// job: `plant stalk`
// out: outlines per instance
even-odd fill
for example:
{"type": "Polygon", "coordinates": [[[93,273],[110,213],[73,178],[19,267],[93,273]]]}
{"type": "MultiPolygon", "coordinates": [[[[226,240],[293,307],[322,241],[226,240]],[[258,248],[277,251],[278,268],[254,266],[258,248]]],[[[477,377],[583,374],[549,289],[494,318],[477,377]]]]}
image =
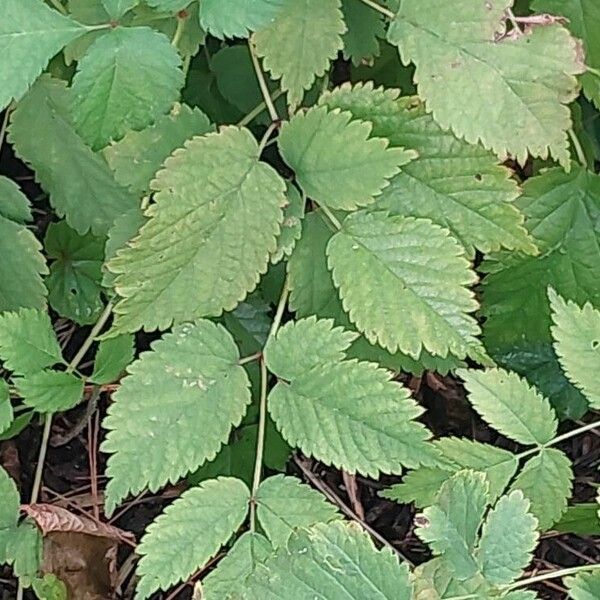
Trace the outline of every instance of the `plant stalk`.
{"type": "Polygon", "coordinates": [[[574,575],[580,572],[598,569],[600,568],[600,564],[588,564],[559,570],[550,572],[541,575],[517,581],[503,589],[509,591],[545,581],[565,577],[570,575],[574,575]]]}
{"type": "Polygon", "coordinates": [[[377,11],[389,19],[393,19],[397,16],[392,11],[385,7],[379,4],[373,0],[362,0],[363,3],[377,11]]]}
{"type": "Polygon", "coordinates": [[[248,45],[252,61],[262,95],[272,121],[279,121],[280,119],[271,96],[259,61],[254,48],[253,43],[249,41],[248,45]]]}

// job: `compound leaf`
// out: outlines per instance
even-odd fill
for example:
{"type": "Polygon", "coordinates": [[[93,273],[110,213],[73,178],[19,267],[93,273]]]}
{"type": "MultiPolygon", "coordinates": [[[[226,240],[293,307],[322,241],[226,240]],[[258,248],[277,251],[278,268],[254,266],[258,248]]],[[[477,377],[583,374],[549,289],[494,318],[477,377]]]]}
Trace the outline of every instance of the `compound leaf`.
{"type": "Polygon", "coordinates": [[[118,27],[96,40],[79,63],[72,85],[72,102],[75,127],[85,141],[95,150],[105,147],[112,139],[121,138],[129,129],[142,129],[171,108],[184,82],[180,57],[166,36],[147,27],[124,28],[118,27]]]}
{"type": "Polygon", "coordinates": [[[150,525],[136,551],[141,557],[136,574],[141,577],[136,592],[135,600],[144,600],[159,590],[165,590],[180,581],[184,581],[217,553],[241,525],[246,517],[250,495],[247,486],[237,478],[218,478],[204,483],[185,492],[150,525]],[[180,552],[182,548],[186,549],[185,553],[180,552]]]}
{"type": "Polygon", "coordinates": [[[136,494],[146,488],[154,492],[168,482],[176,482],[179,478],[215,457],[234,426],[239,424],[251,399],[247,373],[239,364],[239,353],[232,337],[223,327],[206,320],[180,326],[152,345],[152,351],[146,352],[126,369],[129,375],[123,379],[103,424],[108,433],[102,449],[111,454],[108,461],[107,512],[112,512],[117,504],[130,493],[136,494]]]}
{"type": "Polygon", "coordinates": [[[460,370],[456,373],[463,378],[469,394],[469,401],[485,421],[504,435],[520,443],[542,445],[551,441],[557,434],[557,421],[555,413],[548,401],[517,374],[496,368],[483,371],[471,370],[460,370]]]}
{"type": "Polygon", "coordinates": [[[578,95],[578,82],[575,75],[585,72],[582,52],[576,39],[560,23],[530,28],[521,35],[506,35],[506,10],[512,8],[513,0],[504,0],[487,4],[478,0],[461,0],[440,5],[436,0],[404,0],[388,32],[388,41],[399,46],[403,63],[415,62],[415,77],[420,97],[424,99],[437,122],[445,129],[451,128],[460,137],[472,143],[480,141],[503,158],[510,154],[524,164],[528,153],[545,158],[550,154],[568,170],[570,163],[567,131],[571,126],[570,111],[566,105],[578,95]]]}
{"type": "Polygon", "coordinates": [[[260,274],[266,270],[271,252],[275,251],[285,200],[285,183],[273,168],[258,160],[258,143],[247,130],[227,126],[218,133],[194,138],[170,157],[152,184],[156,202],[147,209],[146,216],[150,218],[134,239],[109,262],[109,270],[117,274],[115,288],[121,299],[115,306],[117,332],[134,331],[142,327],[148,330],[168,328],[172,323],[203,316],[219,316],[223,310],[231,310],[256,286],[260,274]],[[190,288],[190,280],[196,281],[190,288]]]}
{"type": "Polygon", "coordinates": [[[23,377],[15,378],[15,385],[19,394],[23,397],[24,403],[39,412],[50,413],[69,410],[78,404],[82,398],[84,389],[84,381],[71,373],[48,370],[27,374],[23,377]]]}

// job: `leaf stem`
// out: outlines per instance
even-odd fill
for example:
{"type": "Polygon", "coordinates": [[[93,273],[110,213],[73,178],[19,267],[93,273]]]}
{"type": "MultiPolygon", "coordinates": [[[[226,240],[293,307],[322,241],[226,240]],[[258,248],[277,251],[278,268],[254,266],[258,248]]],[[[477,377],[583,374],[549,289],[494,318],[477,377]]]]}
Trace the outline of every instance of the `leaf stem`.
{"type": "Polygon", "coordinates": [[[2,123],[0,127],[0,151],[3,144],[7,129],[9,119],[13,106],[11,103],[5,110],[4,117],[2,123]]]}
{"type": "Polygon", "coordinates": [[[270,117],[272,121],[279,121],[280,119],[269,91],[262,69],[254,48],[252,41],[249,41],[248,45],[252,61],[262,95],[264,99],[265,105],[268,110],[270,117]]]}
{"type": "MultiPolygon", "coordinates": [[[[259,104],[236,124],[239,127],[243,127],[247,125],[263,112],[266,108],[266,104],[264,101],[259,104]]],[[[272,97],[273,102],[274,102],[285,93],[281,90],[277,90],[272,97]]]]}
{"type": "Polygon", "coordinates": [[[112,302],[108,302],[104,310],[95,324],[90,331],[88,336],[68,366],[66,370],[68,373],[72,373],[77,367],[106,323],[111,313],[114,306],[112,302]]]}
{"type": "Polygon", "coordinates": [[[241,358],[238,363],[240,365],[244,365],[253,362],[257,360],[262,356],[262,352],[258,352],[253,354],[246,357],[241,358]]]}
{"type": "Polygon", "coordinates": [[[521,580],[518,581],[506,587],[504,591],[509,591],[541,582],[552,579],[561,578],[567,576],[576,574],[582,571],[600,569],[600,564],[589,564],[570,568],[563,569],[546,573],[533,577],[521,580]]]}
{"type": "Polygon", "coordinates": [[[53,6],[53,7],[63,15],[67,17],[68,13],[64,5],[58,0],[48,0],[53,6]]]}
{"type": "Polygon", "coordinates": [[[277,129],[279,125],[279,121],[273,121],[268,127],[259,144],[258,151],[258,157],[260,158],[268,142],[273,131],[277,129]]]}
{"type": "Polygon", "coordinates": [[[588,168],[587,160],[580,141],[572,128],[569,128],[568,132],[571,142],[576,154],[579,161],[583,166],[584,168],[588,168]]]}
{"type": "Polygon", "coordinates": [[[171,45],[177,49],[180,41],[183,35],[187,22],[188,18],[187,16],[183,18],[178,16],[177,19],[177,26],[175,32],[171,41],[171,45]]]}
{"type": "Polygon", "coordinates": [[[362,2],[380,13],[388,18],[393,19],[397,16],[394,13],[386,7],[382,6],[373,0],[362,0],[362,2]]]}
{"type": "Polygon", "coordinates": [[[330,209],[323,205],[319,204],[320,209],[327,218],[334,226],[338,231],[342,229],[342,226],[340,222],[331,211],[330,209]]]}

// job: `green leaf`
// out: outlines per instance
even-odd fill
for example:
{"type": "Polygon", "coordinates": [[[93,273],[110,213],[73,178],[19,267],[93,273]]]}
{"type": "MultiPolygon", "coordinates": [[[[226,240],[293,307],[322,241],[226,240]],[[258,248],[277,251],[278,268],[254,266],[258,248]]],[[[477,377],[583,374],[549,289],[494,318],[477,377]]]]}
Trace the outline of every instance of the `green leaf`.
{"type": "Polygon", "coordinates": [[[94,149],[104,148],[112,139],[122,138],[129,129],[141,129],[152,123],[155,118],[167,112],[178,98],[179,91],[184,82],[180,57],[166,36],[147,27],[129,28],[118,27],[96,40],[79,63],[77,72],[73,79],[72,88],[73,115],[75,127],[85,141],[94,149]]]}
{"type": "Polygon", "coordinates": [[[557,423],[556,416],[547,399],[528,385],[526,381],[515,374],[501,369],[488,369],[484,371],[470,370],[460,370],[456,373],[464,379],[469,401],[485,421],[504,435],[520,443],[527,445],[543,445],[551,441],[557,435],[557,423]]]}
{"type": "Polygon", "coordinates": [[[550,154],[568,170],[570,163],[567,131],[571,126],[570,112],[567,106],[578,95],[578,83],[575,76],[584,72],[583,56],[577,42],[563,26],[556,24],[531,28],[523,35],[505,35],[506,10],[512,7],[514,0],[504,0],[488,5],[477,0],[460,0],[440,6],[437,0],[404,0],[388,31],[388,40],[399,46],[403,63],[414,62],[416,66],[415,79],[420,97],[425,100],[436,121],[445,129],[451,128],[460,137],[471,143],[479,141],[503,158],[510,154],[523,164],[529,154],[545,158],[550,154]]]}
{"type": "Polygon", "coordinates": [[[16,486],[13,480],[4,468],[0,468],[0,497],[3,501],[0,505],[0,565],[7,561],[7,544],[14,530],[17,526],[18,522],[20,506],[20,497],[16,486]]]}
{"type": "Polygon", "coordinates": [[[483,474],[470,471],[461,471],[445,482],[440,490],[435,504],[424,511],[422,516],[424,523],[416,529],[416,533],[424,542],[428,543],[435,555],[441,555],[452,567],[457,578],[464,579],[474,576],[478,567],[473,557],[478,531],[488,503],[488,484],[483,474]]]}
{"type": "MultiPolygon", "coordinates": [[[[564,24],[576,38],[582,39],[586,65],[600,71],[600,40],[598,36],[600,29],[600,6],[593,0],[533,0],[532,5],[533,10],[566,17],[568,21],[564,24]]],[[[600,76],[596,73],[589,71],[582,74],[580,78],[583,86],[583,93],[600,109],[600,76]]]]}
{"type": "Polygon", "coordinates": [[[266,535],[275,549],[285,547],[290,537],[297,528],[308,528],[318,523],[325,523],[342,518],[335,507],[325,500],[322,494],[302,483],[297,478],[280,475],[276,475],[265,480],[261,483],[256,494],[257,512],[258,519],[266,535]]]}
{"type": "Polygon", "coordinates": [[[146,3],[150,6],[164,12],[176,13],[175,12],[185,8],[190,2],[190,0],[146,0],[146,3]]]}
{"type": "Polygon", "coordinates": [[[14,382],[18,392],[23,398],[25,404],[42,413],[51,413],[69,410],[78,404],[82,399],[84,388],[84,381],[71,373],[47,370],[28,374],[21,378],[17,378],[14,382]]]}
{"type": "MultiPolygon", "coordinates": [[[[326,353],[320,345],[325,341],[322,323],[309,319],[281,329],[268,351],[269,361],[277,355],[277,362],[285,365],[284,374],[291,378],[290,384],[280,381],[269,394],[268,403],[269,411],[285,439],[292,445],[300,447],[304,453],[352,473],[358,472],[371,476],[377,476],[379,472],[398,472],[403,464],[408,467],[436,462],[436,454],[427,442],[429,431],[415,420],[422,412],[404,387],[391,380],[391,374],[372,363],[349,360],[333,362],[335,356],[347,342],[339,333],[330,337],[331,349],[326,353]],[[291,344],[288,352],[277,347],[281,335],[286,347],[301,331],[307,340],[317,341],[311,346],[307,344],[305,356],[322,357],[328,361],[318,365],[309,360],[301,363],[303,370],[288,367],[297,360],[295,348],[291,344]],[[288,364],[284,363],[284,356],[288,356],[288,364]]],[[[283,375],[271,363],[272,370],[278,377],[283,375]]]]}
{"type": "Polygon", "coordinates": [[[573,600],[596,600],[600,595],[600,571],[596,570],[593,572],[582,572],[573,577],[569,577],[563,580],[569,591],[569,597],[573,600]]]}
{"type": "Polygon", "coordinates": [[[371,203],[387,184],[389,179],[399,171],[399,167],[409,162],[416,154],[399,148],[388,148],[388,140],[370,137],[372,126],[367,122],[352,120],[352,114],[336,110],[330,111],[325,107],[315,107],[304,113],[299,113],[283,125],[278,140],[279,148],[284,159],[293,170],[300,185],[307,196],[333,209],[352,210],[371,203]]]}
{"type": "Polygon", "coordinates": [[[208,481],[198,487],[187,491],[171,505],[148,527],[136,553],[142,557],[138,565],[137,574],[140,578],[135,596],[136,600],[144,600],[159,590],[165,590],[180,581],[184,581],[217,553],[241,525],[246,517],[250,495],[249,490],[243,482],[232,478],[221,478],[208,481]],[[181,552],[182,547],[186,549],[185,553],[181,552]]]}
{"type": "Polygon", "coordinates": [[[302,220],[304,216],[305,204],[305,197],[299,193],[296,187],[292,184],[288,184],[286,193],[287,197],[287,204],[284,209],[283,216],[283,220],[281,232],[277,240],[277,247],[271,256],[271,263],[274,264],[291,255],[297,241],[301,237],[302,227],[302,220]]]}
{"type": "Polygon", "coordinates": [[[31,221],[29,202],[15,183],[0,175],[0,254],[3,258],[0,262],[0,311],[15,310],[22,307],[35,308],[44,308],[46,299],[46,290],[42,280],[42,275],[46,275],[48,271],[41,249],[41,245],[33,233],[23,225],[27,221],[31,221]]]}
{"type": "Polygon", "coordinates": [[[68,600],[68,594],[67,589],[64,583],[54,575],[50,573],[46,573],[42,578],[35,579],[32,583],[33,590],[39,600],[68,600]]]}
{"type": "Polygon", "coordinates": [[[274,79],[281,79],[281,88],[288,93],[288,103],[294,107],[301,102],[305,92],[313,85],[315,78],[325,74],[331,61],[343,47],[342,35],[346,30],[341,9],[341,0],[293,0],[287,2],[271,23],[255,33],[252,40],[255,45],[257,54],[264,59],[264,67],[270,72],[274,79]]]}
{"type": "Polygon", "coordinates": [[[199,585],[202,593],[201,598],[205,600],[239,600],[245,597],[247,582],[259,565],[263,563],[273,553],[273,548],[267,539],[261,534],[250,532],[242,534],[227,554],[219,563],[216,569],[212,571],[199,585]]]}
{"type": "Polygon", "coordinates": [[[476,277],[463,253],[463,248],[443,229],[433,224],[428,220],[389,216],[385,213],[369,213],[361,211],[347,217],[341,230],[329,242],[327,252],[334,281],[351,320],[370,342],[377,343],[391,352],[399,350],[417,359],[424,348],[433,354],[445,357],[449,352],[462,359],[467,356],[477,358],[483,354],[478,340],[479,326],[471,314],[478,306],[468,286],[476,281],[476,277]]]}
{"type": "Polygon", "coordinates": [[[19,435],[29,424],[34,416],[34,410],[30,410],[19,414],[21,415],[16,416],[8,428],[1,433],[0,434],[0,441],[5,441],[10,440],[15,437],[19,435]]]}
{"type": "Polygon", "coordinates": [[[14,419],[14,415],[8,384],[5,380],[0,380],[0,434],[4,433],[8,429],[9,429],[14,419]]]}
{"type": "Polygon", "coordinates": [[[528,511],[530,504],[524,497],[522,492],[517,490],[501,498],[485,519],[476,553],[476,557],[485,578],[491,583],[497,585],[503,585],[511,583],[520,576],[525,568],[532,561],[532,554],[538,542],[537,521],[528,511]]]}
{"type": "Polygon", "coordinates": [[[51,306],[60,315],[83,325],[95,323],[104,306],[101,297],[101,269],[104,257],[104,242],[89,233],[81,237],[64,221],[49,224],[44,241],[45,250],[52,262],[50,266],[50,273],[45,282],[49,292],[48,299],[51,306]]]}
{"type": "Polygon", "coordinates": [[[60,217],[66,217],[67,223],[80,234],[84,234],[90,229],[96,234],[106,233],[116,217],[136,205],[137,200],[115,181],[106,163],[85,144],[75,131],[70,113],[70,94],[65,82],[43,76],[19,104],[13,114],[9,131],[9,138],[18,156],[33,168],[36,179],[50,196],[50,202],[60,217]]]}
{"type": "Polygon", "coordinates": [[[559,521],[553,525],[553,530],[563,533],[571,533],[582,536],[600,536],[600,517],[598,509],[598,503],[581,503],[568,507],[559,521]]]}
{"type": "Polygon", "coordinates": [[[146,488],[154,492],[168,482],[175,482],[184,475],[214,458],[234,427],[239,424],[251,400],[247,373],[239,364],[239,353],[231,336],[223,327],[204,319],[192,324],[181,325],[152,345],[152,351],[143,353],[127,370],[129,375],[122,380],[119,390],[115,393],[102,427],[109,431],[101,449],[111,454],[106,471],[110,480],[107,489],[106,511],[111,514],[119,502],[129,494],[136,494],[146,488]]]}
{"type": "Polygon", "coordinates": [[[554,346],[560,363],[568,378],[572,383],[583,391],[592,408],[600,409],[600,384],[597,378],[597,374],[600,368],[600,313],[587,303],[581,308],[572,302],[567,302],[551,289],[549,295],[554,325],[551,330],[555,342],[554,346]]]}
{"type": "Polygon", "coordinates": [[[485,253],[505,247],[535,255],[537,248],[523,225],[524,217],[513,202],[519,194],[519,189],[507,168],[498,164],[498,158],[479,145],[472,145],[443,130],[426,111],[425,106],[417,97],[400,98],[398,90],[373,87],[372,83],[354,85],[346,84],[323,96],[320,101],[330,107],[350,111],[355,118],[373,122],[373,135],[389,139],[391,146],[409,148],[417,152],[417,158],[404,166],[383,191],[373,208],[386,210],[395,215],[422,217],[450,230],[472,255],[474,247],[485,253]]]}
{"type": "Polygon", "coordinates": [[[529,459],[513,483],[511,489],[521,490],[525,496],[531,503],[530,511],[538,520],[541,531],[546,531],[558,520],[567,508],[567,500],[571,495],[573,474],[570,461],[563,452],[553,448],[543,448],[539,454],[529,459]]]}
{"type": "Polygon", "coordinates": [[[85,27],[49,8],[45,3],[38,0],[3,0],[3,17],[0,26],[0,56],[2,56],[0,71],[0,109],[4,109],[13,99],[19,100],[44,69],[52,57],[70,42],[85,33],[85,27]]]}
{"type": "Polygon", "coordinates": [[[434,504],[436,498],[443,483],[448,480],[451,472],[443,468],[422,467],[413,471],[409,471],[404,477],[402,483],[393,485],[379,493],[381,496],[400,503],[409,503],[414,502],[416,506],[420,508],[434,504]]]}
{"type": "Polygon", "coordinates": [[[245,38],[252,32],[271,24],[287,6],[297,0],[254,0],[250,2],[246,0],[231,0],[225,4],[220,0],[203,0],[200,4],[200,23],[203,29],[218,38],[245,38]]]}
{"type": "Polygon", "coordinates": [[[119,141],[105,148],[104,153],[117,181],[121,184],[128,187],[135,194],[140,196],[149,192],[150,188],[150,182],[168,157],[175,150],[183,146],[185,141],[195,136],[206,134],[214,129],[206,115],[198,109],[192,109],[183,103],[174,107],[169,115],[165,115],[158,118],[153,125],[141,131],[130,131],[119,141]]]}
{"type": "Polygon", "coordinates": [[[301,530],[292,536],[287,547],[283,547],[255,571],[248,581],[247,597],[267,600],[296,599],[314,598],[316,589],[320,600],[360,599],[373,598],[380,600],[410,600],[412,593],[412,586],[409,581],[407,565],[399,563],[397,555],[388,549],[377,550],[368,535],[355,525],[338,521],[328,524],[318,524],[307,530],[301,530]]]}
{"type": "Polygon", "coordinates": [[[26,519],[12,532],[8,540],[7,551],[8,562],[12,564],[14,574],[28,587],[30,583],[38,574],[41,566],[43,541],[41,533],[33,521],[26,519]]]}
{"type": "Polygon", "coordinates": [[[110,262],[109,269],[116,274],[115,289],[122,298],[115,307],[117,331],[134,331],[143,326],[147,330],[168,328],[172,323],[200,316],[218,316],[224,310],[231,310],[256,286],[260,274],[266,271],[270,253],[274,251],[283,215],[285,184],[273,168],[258,160],[258,144],[247,130],[228,126],[217,133],[195,138],[168,159],[153,184],[156,202],[147,209],[148,222],[142,227],[138,236],[110,262]],[[199,272],[203,276],[193,287],[189,285],[190,277],[196,279],[199,272]]]}
{"type": "Polygon", "coordinates": [[[290,321],[279,330],[276,337],[269,340],[265,349],[265,359],[268,369],[282,379],[290,380],[300,377],[305,373],[312,369],[323,365],[340,362],[345,358],[347,349],[356,338],[357,334],[345,330],[341,327],[333,327],[333,320],[327,319],[319,320],[314,316],[297,321],[290,321]]]}
{"type": "Polygon", "coordinates": [[[49,316],[46,312],[30,309],[22,309],[19,311],[0,314],[0,357],[4,362],[6,368],[18,374],[24,374],[37,371],[53,365],[62,361],[61,349],[56,339],[49,316]]]}
{"type": "Polygon", "coordinates": [[[89,380],[98,385],[111,383],[117,380],[134,357],[135,352],[134,335],[126,334],[116,337],[102,340],[99,345],[94,364],[94,370],[89,380]]]}
{"type": "Polygon", "coordinates": [[[138,4],[139,0],[100,0],[103,6],[110,17],[114,20],[120,19],[125,13],[138,4]]]}
{"type": "Polygon", "coordinates": [[[385,28],[382,16],[379,12],[375,11],[360,0],[342,0],[342,8],[347,30],[343,37],[344,49],[344,57],[351,60],[354,65],[358,66],[364,61],[379,55],[379,38],[385,37],[385,28]]]}

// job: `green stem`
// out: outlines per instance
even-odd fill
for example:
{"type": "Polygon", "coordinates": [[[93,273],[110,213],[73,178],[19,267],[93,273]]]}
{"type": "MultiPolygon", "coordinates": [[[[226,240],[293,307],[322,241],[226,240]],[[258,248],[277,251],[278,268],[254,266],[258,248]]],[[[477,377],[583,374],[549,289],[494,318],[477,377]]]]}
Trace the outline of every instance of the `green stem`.
{"type": "Polygon", "coordinates": [[[395,13],[385,7],[380,5],[373,0],[362,0],[363,3],[369,6],[380,13],[388,18],[393,19],[396,17],[395,13]]]}
{"type": "Polygon", "coordinates": [[[67,16],[68,14],[67,10],[66,9],[61,3],[59,0],[49,0],[50,4],[52,4],[56,10],[60,12],[63,15],[67,16]]]}
{"type": "Polygon", "coordinates": [[[582,147],[580,141],[572,128],[571,127],[568,131],[569,136],[574,149],[579,161],[583,165],[584,169],[588,167],[587,161],[582,147]]]}
{"type": "Polygon", "coordinates": [[[594,570],[600,568],[600,564],[589,564],[560,570],[547,573],[518,581],[504,588],[507,592],[516,589],[542,582],[547,580],[560,578],[576,574],[583,571],[594,570]]]}
{"type": "Polygon", "coordinates": [[[268,110],[270,117],[272,121],[279,121],[279,116],[272,99],[259,61],[254,48],[253,43],[249,41],[248,45],[252,61],[262,95],[264,99],[265,105],[268,110]]]}
{"type": "Polygon", "coordinates": [[[325,206],[320,204],[319,207],[320,209],[327,218],[334,226],[338,231],[342,229],[342,226],[340,222],[331,211],[330,209],[329,209],[325,206]]]}
{"type": "MultiPolygon", "coordinates": [[[[237,127],[242,127],[246,126],[258,116],[266,109],[266,103],[263,101],[258,105],[237,123],[237,127]]],[[[282,90],[278,90],[272,97],[273,103],[282,96],[284,92],[282,90]]]]}
{"type": "Polygon", "coordinates": [[[6,133],[9,119],[12,109],[13,105],[11,103],[5,110],[4,118],[0,127],[0,149],[2,147],[6,133]]]}
{"type": "Polygon", "coordinates": [[[183,18],[177,17],[177,26],[173,37],[171,43],[172,47],[178,48],[178,45],[183,35],[187,23],[188,17],[183,18]]]}
{"type": "Polygon", "coordinates": [[[66,372],[71,373],[75,370],[89,349],[109,318],[113,308],[113,302],[108,302],[103,312],[96,323],[92,328],[88,336],[68,366],[66,372]]]}
{"type": "Polygon", "coordinates": [[[276,120],[270,124],[265,133],[259,144],[258,153],[258,157],[260,157],[268,142],[270,137],[274,130],[276,130],[279,124],[276,120]]]}
{"type": "Polygon", "coordinates": [[[262,352],[257,352],[257,353],[241,358],[238,363],[240,365],[244,365],[255,361],[261,358],[262,354],[262,352]]]}

